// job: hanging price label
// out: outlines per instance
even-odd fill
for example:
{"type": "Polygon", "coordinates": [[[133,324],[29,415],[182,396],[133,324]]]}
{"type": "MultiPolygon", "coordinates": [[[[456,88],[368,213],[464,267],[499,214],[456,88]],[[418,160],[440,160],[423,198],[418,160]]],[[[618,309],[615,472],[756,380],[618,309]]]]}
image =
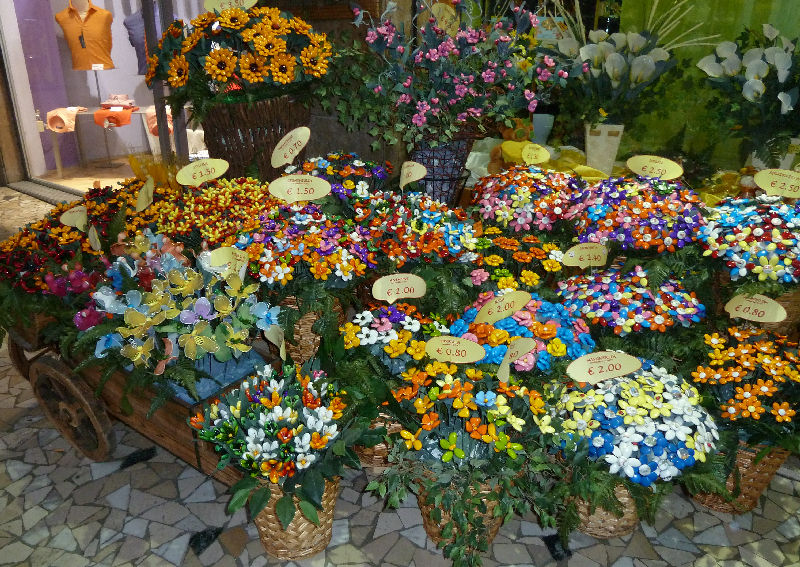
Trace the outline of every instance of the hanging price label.
{"type": "Polygon", "coordinates": [[[510,374],[510,364],[529,353],[537,347],[536,339],[524,337],[512,341],[509,345],[505,355],[497,372],[497,377],[500,382],[507,382],[510,374]]]}
{"type": "Polygon", "coordinates": [[[786,319],[787,315],[785,308],[774,300],[765,296],[757,294],[750,296],[743,294],[734,297],[725,305],[725,309],[731,317],[740,318],[761,323],[773,323],[780,322],[786,319]]]}
{"type": "Polygon", "coordinates": [[[408,184],[423,179],[427,174],[427,169],[423,165],[413,161],[405,161],[401,167],[399,187],[402,189],[408,184]]]}
{"type": "Polygon", "coordinates": [[[68,210],[61,214],[59,218],[60,222],[65,225],[77,228],[84,232],[87,230],[87,226],[88,218],[86,206],[80,205],[68,210]]]}
{"type": "Polygon", "coordinates": [[[521,157],[526,165],[535,165],[544,163],[550,160],[550,152],[544,147],[538,144],[528,143],[522,148],[521,157]]]}
{"type": "Polygon", "coordinates": [[[286,349],[283,329],[278,325],[272,325],[262,333],[266,340],[267,340],[279,348],[279,354],[282,360],[286,361],[286,349]]]}
{"type": "Polygon", "coordinates": [[[273,168],[292,163],[309,141],[311,132],[308,127],[302,126],[291,131],[279,141],[272,153],[271,160],[271,164],[273,168]]]}
{"type": "Polygon", "coordinates": [[[800,198],[800,172],[790,170],[776,169],[766,169],[755,174],[754,179],[757,185],[769,195],[776,195],[791,198],[800,198]]]}
{"type": "Polygon", "coordinates": [[[237,273],[249,264],[249,255],[246,251],[231,247],[222,247],[210,251],[209,259],[211,266],[218,267],[227,265],[228,269],[222,274],[223,279],[232,273],[237,273]]]}
{"type": "Polygon", "coordinates": [[[215,11],[220,12],[226,9],[233,8],[240,8],[244,10],[248,10],[257,4],[258,0],[205,0],[204,7],[206,11],[215,11]]]}
{"type": "Polygon", "coordinates": [[[486,354],[484,348],[480,345],[474,342],[459,337],[443,336],[439,336],[431,339],[426,343],[426,354],[432,358],[443,362],[464,363],[473,363],[484,358],[486,354]]]}
{"type": "Polygon", "coordinates": [[[531,294],[523,291],[514,291],[492,299],[486,303],[479,311],[475,319],[475,323],[493,323],[511,315],[523,308],[531,299],[531,294]]]}
{"type": "Polygon", "coordinates": [[[137,196],[136,211],[140,212],[148,208],[152,204],[155,184],[154,179],[148,175],[146,180],[142,187],[141,187],[137,196]]]}
{"type": "Polygon", "coordinates": [[[221,177],[229,169],[229,164],[226,160],[213,158],[203,159],[193,162],[179,170],[176,176],[178,183],[185,186],[198,186],[205,182],[221,177]]]}
{"type": "Polygon", "coordinates": [[[566,266],[574,266],[582,268],[593,266],[603,266],[607,263],[608,250],[604,245],[597,243],[581,243],[572,247],[565,252],[562,262],[566,266]]]}
{"type": "Polygon", "coordinates": [[[683,175],[683,169],[681,165],[671,160],[659,156],[649,155],[637,155],[628,159],[626,163],[628,168],[633,172],[646,177],[658,177],[665,180],[677,179],[683,175]]]}
{"type": "Polygon", "coordinates": [[[278,178],[269,184],[268,190],[272,195],[289,203],[301,201],[310,201],[322,198],[331,193],[331,184],[326,180],[310,175],[295,174],[278,178]]]}
{"type": "Polygon", "coordinates": [[[426,281],[420,277],[413,274],[393,274],[381,277],[375,281],[372,287],[372,294],[375,299],[388,301],[390,304],[399,299],[406,298],[416,298],[423,297],[426,292],[426,281]]]}
{"type": "Polygon", "coordinates": [[[628,354],[614,351],[602,351],[582,356],[572,362],[567,368],[568,375],[577,382],[586,382],[593,385],[608,379],[624,376],[641,368],[641,362],[636,358],[628,354]]]}
{"type": "Polygon", "coordinates": [[[98,251],[102,250],[102,246],[99,237],[98,233],[94,225],[89,227],[87,234],[90,245],[93,250],[98,251]]]}
{"type": "Polygon", "coordinates": [[[430,10],[431,13],[436,20],[436,25],[450,36],[455,36],[459,30],[459,18],[457,13],[449,1],[447,2],[439,2],[433,5],[430,10]]]}

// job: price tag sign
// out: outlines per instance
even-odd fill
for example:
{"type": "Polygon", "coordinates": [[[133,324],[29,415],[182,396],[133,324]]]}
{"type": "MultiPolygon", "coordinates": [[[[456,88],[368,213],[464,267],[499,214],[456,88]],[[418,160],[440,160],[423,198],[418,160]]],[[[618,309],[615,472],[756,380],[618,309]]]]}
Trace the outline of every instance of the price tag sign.
{"type": "Polygon", "coordinates": [[[450,36],[455,36],[459,29],[459,20],[457,12],[449,2],[440,2],[433,5],[430,10],[433,16],[436,20],[436,25],[443,30],[450,36]]]}
{"type": "Polygon", "coordinates": [[[372,294],[375,299],[388,301],[390,304],[399,299],[406,298],[416,298],[423,297],[426,292],[426,283],[424,279],[414,274],[393,274],[381,277],[375,281],[372,287],[372,294]]]}
{"type": "Polygon", "coordinates": [[[154,192],[155,183],[152,176],[148,176],[146,181],[140,189],[137,196],[136,211],[140,212],[148,208],[152,204],[154,192]]]}
{"type": "Polygon", "coordinates": [[[102,246],[99,237],[98,232],[93,224],[89,229],[87,234],[90,245],[94,251],[98,251],[102,250],[102,246]]]}
{"type": "Polygon", "coordinates": [[[408,184],[424,178],[427,174],[427,169],[423,165],[413,161],[405,161],[401,167],[400,180],[399,187],[402,189],[408,184]]]}
{"type": "Polygon", "coordinates": [[[568,375],[577,382],[586,382],[593,385],[608,379],[624,376],[641,368],[641,362],[636,358],[628,354],[614,351],[602,351],[582,356],[572,362],[567,368],[568,375]]]}
{"type": "Polygon", "coordinates": [[[605,246],[599,243],[581,243],[572,247],[565,252],[562,262],[566,266],[573,266],[583,268],[594,266],[603,266],[607,263],[608,250],[605,246]]]}
{"type": "Polygon", "coordinates": [[[94,71],[103,71],[104,69],[104,64],[100,63],[95,63],[91,64],[91,70],[94,71]]]}
{"type": "Polygon", "coordinates": [[[270,342],[279,348],[279,354],[282,360],[286,361],[286,349],[283,329],[278,325],[271,325],[267,330],[263,331],[263,337],[270,342]]]}
{"type": "Polygon", "coordinates": [[[531,294],[523,291],[514,291],[492,299],[483,306],[479,311],[475,319],[475,323],[493,323],[511,315],[523,308],[531,299],[531,294]]]}
{"type": "Polygon", "coordinates": [[[308,127],[302,126],[291,131],[281,139],[273,151],[271,158],[271,164],[273,168],[277,168],[283,165],[292,163],[309,141],[311,132],[308,127]]]}
{"type": "Polygon", "coordinates": [[[86,207],[82,205],[79,205],[68,210],[61,214],[59,219],[61,223],[67,226],[75,227],[84,232],[86,232],[87,228],[88,216],[86,207]]]}
{"type": "Polygon", "coordinates": [[[766,169],[755,174],[754,179],[757,185],[769,195],[776,195],[791,198],[800,198],[800,172],[790,170],[776,169],[766,169]]]}
{"type": "Polygon", "coordinates": [[[511,363],[515,361],[529,353],[537,347],[536,339],[523,337],[512,341],[509,346],[498,370],[497,375],[499,381],[504,383],[508,381],[511,363]]]}
{"type": "Polygon", "coordinates": [[[241,269],[249,264],[249,255],[246,251],[231,247],[222,247],[210,251],[209,259],[211,266],[217,267],[226,266],[229,268],[221,275],[226,278],[230,273],[238,273],[241,269]]]}
{"type": "Polygon", "coordinates": [[[484,358],[486,355],[484,348],[480,345],[474,342],[459,337],[443,336],[439,336],[431,339],[426,343],[426,354],[432,358],[443,362],[464,363],[473,363],[484,358]]]}
{"type": "Polygon", "coordinates": [[[207,181],[215,179],[220,177],[228,170],[229,164],[226,160],[213,158],[203,159],[193,162],[179,170],[176,176],[178,183],[185,186],[198,186],[207,181]]]}
{"type": "Polygon", "coordinates": [[[295,174],[278,178],[270,183],[268,189],[272,195],[289,203],[294,203],[300,201],[310,201],[322,198],[331,193],[331,184],[327,181],[318,177],[300,174],[295,174]]]}
{"type": "Polygon", "coordinates": [[[750,296],[743,294],[734,297],[725,305],[725,309],[731,317],[736,317],[759,323],[773,323],[780,322],[786,319],[787,315],[785,308],[774,300],[765,296],[758,294],[750,296]]]}
{"type": "Polygon", "coordinates": [[[247,10],[256,5],[259,0],[205,0],[204,7],[206,11],[215,11],[220,12],[226,9],[233,8],[240,8],[244,10],[247,10]]]}
{"type": "Polygon", "coordinates": [[[523,160],[526,165],[535,165],[544,163],[550,160],[550,152],[544,147],[538,144],[528,143],[522,149],[521,155],[523,160]]]}
{"type": "Polygon", "coordinates": [[[628,159],[626,163],[628,168],[633,172],[646,177],[658,177],[665,180],[677,179],[683,175],[683,168],[678,163],[663,157],[651,155],[637,155],[628,159]]]}

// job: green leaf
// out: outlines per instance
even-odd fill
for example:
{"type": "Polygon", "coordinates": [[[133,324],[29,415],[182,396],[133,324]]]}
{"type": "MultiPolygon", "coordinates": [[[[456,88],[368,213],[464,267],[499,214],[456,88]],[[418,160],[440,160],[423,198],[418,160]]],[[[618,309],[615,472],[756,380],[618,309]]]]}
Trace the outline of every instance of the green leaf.
{"type": "Polygon", "coordinates": [[[234,493],[243,490],[251,490],[258,485],[258,481],[256,478],[249,476],[243,478],[231,487],[230,491],[234,493]]]}
{"type": "Polygon", "coordinates": [[[314,469],[308,469],[303,482],[303,493],[308,497],[309,501],[316,505],[317,507],[321,507],[322,501],[322,497],[325,487],[325,480],[320,473],[320,472],[314,469]]]}
{"type": "Polygon", "coordinates": [[[276,502],[276,513],[285,531],[289,526],[293,519],[296,511],[292,495],[286,494],[276,502]]]}
{"type": "Polygon", "coordinates": [[[268,485],[267,485],[252,493],[250,500],[250,512],[252,517],[256,517],[267,505],[271,495],[271,491],[268,485]]]}
{"type": "Polygon", "coordinates": [[[301,500],[299,503],[299,507],[303,515],[311,522],[315,525],[319,526],[319,520],[317,510],[314,505],[307,501],[301,500]]]}
{"type": "Polygon", "coordinates": [[[228,505],[227,510],[229,514],[232,514],[244,506],[247,501],[251,491],[250,489],[244,489],[236,492],[231,499],[228,505]]]}

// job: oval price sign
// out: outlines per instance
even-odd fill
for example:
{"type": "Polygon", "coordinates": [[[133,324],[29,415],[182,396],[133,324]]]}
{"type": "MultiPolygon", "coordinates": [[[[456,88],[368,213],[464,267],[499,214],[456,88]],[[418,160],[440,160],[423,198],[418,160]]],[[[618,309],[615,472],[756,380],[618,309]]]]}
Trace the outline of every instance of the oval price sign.
{"type": "Polygon", "coordinates": [[[291,131],[279,141],[272,153],[271,160],[271,164],[273,168],[292,163],[309,141],[311,132],[308,127],[302,126],[291,131]]]}
{"type": "Polygon", "coordinates": [[[140,212],[148,208],[153,201],[155,183],[153,177],[148,175],[146,181],[140,189],[137,196],[136,211],[140,212]]]}
{"type": "Polygon", "coordinates": [[[60,222],[65,225],[77,228],[80,230],[85,232],[87,229],[88,216],[87,209],[84,205],[79,205],[68,210],[61,214],[59,218],[60,222]]]}
{"type": "Polygon", "coordinates": [[[272,195],[289,203],[294,203],[300,201],[312,201],[326,196],[331,193],[331,184],[326,180],[310,175],[294,174],[278,178],[270,183],[268,189],[272,195]]]}
{"type": "Polygon", "coordinates": [[[550,160],[550,152],[544,147],[538,144],[528,143],[522,148],[521,156],[526,165],[534,165],[544,163],[550,160]]]}
{"type": "Polygon", "coordinates": [[[205,0],[204,7],[206,11],[215,11],[220,12],[226,9],[233,8],[240,8],[244,10],[248,10],[257,4],[258,0],[205,0]]]}
{"type": "Polygon", "coordinates": [[[193,162],[179,170],[176,176],[176,180],[182,185],[187,186],[198,186],[207,181],[221,177],[229,169],[229,164],[226,160],[213,158],[203,159],[193,162]]]}
{"type": "Polygon", "coordinates": [[[754,179],[757,185],[764,190],[769,195],[776,195],[791,198],[800,198],[800,172],[790,170],[776,169],[766,169],[755,174],[754,179]]]}
{"type": "Polygon", "coordinates": [[[426,283],[424,279],[413,274],[394,274],[381,277],[375,281],[372,287],[372,294],[375,299],[384,300],[390,303],[402,298],[416,298],[423,297],[426,292],[426,283]]]}
{"type": "Polygon", "coordinates": [[[459,337],[445,336],[439,336],[431,339],[426,343],[426,354],[436,360],[444,362],[463,363],[473,363],[484,358],[487,354],[482,346],[474,342],[459,337]]]}
{"type": "Polygon", "coordinates": [[[475,319],[475,323],[493,323],[511,315],[523,308],[531,299],[531,294],[523,291],[514,291],[494,298],[485,304],[478,313],[475,319]]]}
{"type": "Polygon", "coordinates": [[[683,175],[683,169],[678,163],[663,157],[651,155],[638,155],[630,158],[626,161],[627,167],[633,172],[648,177],[658,177],[665,180],[677,179],[683,175]]]}
{"type": "Polygon", "coordinates": [[[218,267],[227,265],[227,270],[223,271],[222,278],[226,277],[232,273],[238,273],[249,264],[249,255],[246,251],[231,247],[221,247],[210,251],[209,259],[211,266],[218,267]]]}
{"type": "Polygon", "coordinates": [[[562,262],[565,266],[574,266],[582,268],[593,266],[604,266],[607,261],[608,250],[604,245],[597,243],[581,243],[572,247],[565,252],[562,262]]]}
{"type": "Polygon", "coordinates": [[[784,307],[770,298],[758,294],[750,296],[743,294],[734,297],[726,304],[724,309],[728,312],[731,317],[735,317],[761,323],[771,323],[780,322],[786,319],[787,314],[784,307]]]}
{"type": "Polygon", "coordinates": [[[509,345],[505,355],[498,369],[497,377],[500,382],[507,382],[509,377],[511,363],[515,361],[529,353],[537,347],[536,339],[523,337],[512,341],[509,345]]]}
{"type": "Polygon", "coordinates": [[[586,382],[593,385],[604,380],[624,376],[641,368],[641,363],[637,358],[625,353],[613,351],[602,351],[582,356],[572,362],[567,368],[568,375],[577,382],[586,382]]]}
{"type": "Polygon", "coordinates": [[[401,189],[405,187],[409,183],[417,181],[424,178],[427,174],[427,169],[423,165],[413,161],[405,161],[401,167],[400,180],[399,185],[401,189]]]}

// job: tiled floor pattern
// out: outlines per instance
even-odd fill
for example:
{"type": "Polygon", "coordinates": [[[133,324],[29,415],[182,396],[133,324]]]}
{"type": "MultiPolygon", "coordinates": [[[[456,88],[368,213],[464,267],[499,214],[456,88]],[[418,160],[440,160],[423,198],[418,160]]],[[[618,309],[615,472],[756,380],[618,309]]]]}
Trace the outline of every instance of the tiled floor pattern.
{"type": "MultiPolygon", "coordinates": [[[[332,542],[324,553],[300,562],[280,562],[265,555],[254,526],[242,511],[231,517],[224,512],[228,497],[224,485],[211,480],[121,423],[113,425],[119,443],[111,461],[96,463],[80,456],[55,430],[41,412],[27,382],[11,367],[5,347],[0,351],[0,565],[76,567],[91,565],[126,566],[289,566],[306,567],[360,566],[435,567],[448,564],[426,537],[415,501],[398,510],[387,510],[371,496],[362,492],[368,477],[363,473],[350,473],[343,483],[336,510],[332,542]]],[[[544,533],[532,519],[513,521],[505,525],[486,556],[485,566],[653,567],[672,566],[733,567],[743,565],[762,567],[800,565],[800,477],[796,461],[782,469],[756,511],[737,517],[708,511],[680,494],[672,494],[654,526],[642,525],[631,536],[602,541],[575,532],[571,541],[572,558],[556,562],[545,547],[544,533]]]]}
{"type": "Polygon", "coordinates": [[[42,218],[52,209],[52,205],[16,191],[7,187],[0,187],[0,210],[2,214],[0,218],[0,240],[4,240],[29,223],[42,218]]]}

